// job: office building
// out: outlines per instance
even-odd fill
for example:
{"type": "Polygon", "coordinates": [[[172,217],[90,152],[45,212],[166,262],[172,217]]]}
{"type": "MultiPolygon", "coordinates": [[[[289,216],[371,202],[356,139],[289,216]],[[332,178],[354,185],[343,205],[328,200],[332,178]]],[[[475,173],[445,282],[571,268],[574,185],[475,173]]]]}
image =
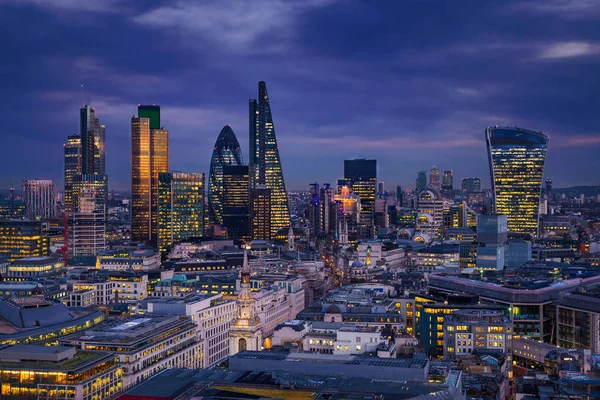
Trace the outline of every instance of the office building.
{"type": "Polygon", "coordinates": [[[401,186],[397,186],[396,189],[396,203],[399,207],[403,207],[403,193],[402,188],[401,186]]]}
{"type": "Polygon", "coordinates": [[[453,198],[453,174],[452,170],[447,170],[443,172],[442,179],[441,189],[443,194],[447,197],[449,197],[453,198]]]}
{"type": "Polygon", "coordinates": [[[380,181],[378,184],[378,186],[377,195],[380,196],[380,197],[385,195],[385,185],[383,181],[380,181]]]}
{"type": "Polygon", "coordinates": [[[423,189],[424,191],[427,186],[427,176],[426,171],[418,171],[417,179],[416,180],[416,184],[415,188],[417,193],[421,192],[423,189]]]}
{"type": "Polygon", "coordinates": [[[271,226],[273,221],[272,216],[273,209],[272,204],[272,191],[264,185],[259,185],[253,189],[251,201],[251,216],[252,240],[271,240],[273,230],[271,226]]]}
{"type": "Polygon", "coordinates": [[[344,160],[344,178],[350,188],[360,199],[360,213],[359,222],[362,227],[371,227],[374,213],[377,184],[377,165],[376,160],[354,159],[354,160],[344,160]]]}
{"type": "Polygon", "coordinates": [[[441,239],[443,226],[443,200],[440,192],[429,184],[426,189],[422,191],[418,194],[418,213],[416,219],[416,240],[426,243],[431,243],[432,241],[441,239]]]}
{"type": "Polygon", "coordinates": [[[26,205],[26,214],[27,218],[32,219],[40,218],[43,219],[54,218],[56,214],[56,199],[57,195],[55,186],[51,180],[24,180],[22,183],[22,195],[26,205]]]}
{"type": "Polygon", "coordinates": [[[431,186],[439,191],[441,191],[440,170],[435,166],[433,166],[430,171],[430,176],[429,183],[431,186]]]}
{"type": "Polygon", "coordinates": [[[309,202],[307,210],[307,214],[308,219],[310,239],[314,240],[321,235],[322,219],[322,207],[320,197],[320,188],[318,183],[311,183],[309,191],[309,202]]]}
{"type": "Polygon", "coordinates": [[[81,151],[81,174],[90,174],[105,175],[105,126],[100,124],[98,119],[95,114],[95,109],[86,104],[80,110],[80,129],[81,151]]]}
{"type": "Polygon", "coordinates": [[[122,369],[115,360],[114,355],[109,352],[93,352],[77,350],[73,347],[61,346],[48,346],[28,344],[21,344],[0,349],[0,367],[1,395],[2,399],[15,399],[19,400],[40,399],[76,399],[89,400],[111,398],[123,391],[122,369]]]}
{"type": "Polygon", "coordinates": [[[466,194],[471,193],[478,193],[482,191],[481,188],[481,179],[479,178],[463,178],[462,180],[461,187],[462,191],[466,194]]]}
{"type": "Polygon", "coordinates": [[[158,173],[163,172],[168,172],[169,162],[168,131],[160,127],[160,107],[155,105],[139,105],[138,110],[138,117],[132,117],[131,123],[132,155],[132,177],[131,204],[132,240],[149,243],[156,248],[158,244],[158,173]]]}
{"type": "Polygon", "coordinates": [[[211,224],[223,225],[222,213],[224,192],[223,171],[223,166],[239,166],[243,165],[243,161],[242,154],[239,143],[232,128],[228,125],[225,125],[220,132],[214,147],[211,160],[208,184],[208,196],[209,220],[211,224]]]}
{"type": "Polygon", "coordinates": [[[463,357],[475,354],[492,354],[510,359],[512,355],[512,322],[503,310],[480,310],[468,309],[455,311],[444,318],[444,358],[463,357]]]}
{"type": "MultiPolygon", "coordinates": [[[[276,238],[278,234],[286,235],[291,222],[287,196],[271,110],[265,81],[259,81],[258,86],[258,100],[249,100],[249,143],[250,147],[249,154],[250,190],[253,194],[258,186],[265,186],[270,192],[270,203],[271,211],[269,215],[270,237],[276,238]]],[[[253,214],[252,219],[256,219],[253,214]]]]}
{"type": "MultiPolygon", "coordinates": [[[[77,189],[77,203],[72,220],[72,244],[68,247],[73,256],[82,256],[95,255],[102,251],[106,250],[106,230],[105,226],[106,204],[105,202],[106,188],[103,184],[100,190],[104,190],[104,194],[99,196],[98,189],[92,185],[83,185],[77,189]]],[[[99,177],[99,175],[80,175],[77,177],[99,177]]]]}
{"type": "Polygon", "coordinates": [[[484,270],[500,270],[504,269],[505,263],[505,246],[508,234],[507,227],[507,215],[485,214],[477,215],[477,238],[479,245],[477,252],[477,268],[484,270]]]}
{"type": "Polygon", "coordinates": [[[251,237],[250,232],[250,203],[249,180],[249,170],[248,166],[238,165],[224,165],[222,172],[222,182],[223,186],[222,201],[222,223],[227,229],[230,238],[235,239],[248,239],[251,237]]]}
{"type": "Polygon", "coordinates": [[[202,368],[202,354],[204,350],[202,344],[198,339],[196,324],[191,318],[178,315],[166,314],[146,314],[142,316],[129,317],[122,319],[109,319],[84,332],[59,339],[59,344],[70,346],[86,351],[101,352],[110,351],[115,359],[123,369],[123,388],[130,388],[153,375],[167,368],[202,368]]]}
{"type": "Polygon", "coordinates": [[[107,215],[108,193],[108,179],[106,175],[90,174],[82,174],[73,176],[72,189],[72,212],[75,213],[79,212],[79,206],[82,205],[88,209],[93,196],[94,206],[97,212],[103,216],[104,223],[107,215]],[[83,196],[88,198],[82,203],[80,199],[82,193],[86,193],[83,196]]]}
{"type": "Polygon", "coordinates": [[[21,258],[12,262],[8,267],[5,278],[8,281],[26,281],[39,278],[52,277],[62,274],[65,269],[64,261],[60,258],[48,256],[41,256],[39,257],[35,257],[21,258]]]}
{"type": "Polygon", "coordinates": [[[546,155],[549,138],[542,133],[518,128],[502,127],[489,127],[485,131],[494,201],[494,212],[508,216],[508,229],[512,232],[528,234],[535,237],[539,235],[539,206],[546,155]]]}
{"type": "Polygon", "coordinates": [[[169,172],[171,173],[159,172],[158,177],[159,182],[158,191],[158,247],[161,254],[166,254],[173,244],[190,238],[204,236],[204,188],[205,182],[203,173],[169,172]]]}
{"type": "Polygon", "coordinates": [[[73,135],[68,137],[67,141],[64,145],[64,188],[63,201],[65,209],[65,212],[71,212],[73,203],[72,196],[72,187],[74,176],[82,174],[82,159],[81,136],[77,135],[73,135]]]}
{"type": "Polygon", "coordinates": [[[39,257],[48,255],[49,246],[48,241],[48,237],[44,234],[42,222],[37,220],[0,220],[0,253],[7,253],[8,257],[11,262],[20,258],[31,257],[39,257]]]}
{"type": "Polygon", "coordinates": [[[561,294],[556,306],[557,337],[556,342],[560,347],[570,349],[590,349],[592,354],[596,354],[600,353],[600,289],[597,287],[592,287],[585,290],[581,290],[577,292],[561,294]]]}

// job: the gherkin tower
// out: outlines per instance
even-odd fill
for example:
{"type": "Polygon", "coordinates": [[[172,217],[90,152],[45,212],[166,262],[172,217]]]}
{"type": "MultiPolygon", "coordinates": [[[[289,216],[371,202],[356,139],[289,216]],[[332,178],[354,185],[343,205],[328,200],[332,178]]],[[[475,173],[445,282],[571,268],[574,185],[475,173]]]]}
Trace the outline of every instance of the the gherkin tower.
{"type": "Polygon", "coordinates": [[[284,228],[289,228],[291,222],[287,196],[280,159],[270,105],[265,82],[261,80],[258,84],[258,100],[250,100],[249,107],[249,134],[250,158],[249,162],[250,176],[250,185],[251,193],[255,188],[265,186],[270,192],[270,201],[271,205],[270,218],[271,237],[276,238],[278,233],[284,228]]]}
{"type": "Polygon", "coordinates": [[[222,214],[223,204],[223,165],[244,165],[239,143],[233,131],[228,124],[222,128],[214,147],[211,160],[208,187],[209,218],[211,223],[216,224],[223,224],[222,214]]]}

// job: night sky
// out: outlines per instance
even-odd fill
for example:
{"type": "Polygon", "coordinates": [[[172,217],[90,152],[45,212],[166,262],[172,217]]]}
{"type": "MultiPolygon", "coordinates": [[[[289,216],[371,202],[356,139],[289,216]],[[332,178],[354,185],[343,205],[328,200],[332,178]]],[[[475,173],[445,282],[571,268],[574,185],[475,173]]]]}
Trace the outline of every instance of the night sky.
{"type": "Polygon", "coordinates": [[[0,188],[6,189],[12,181],[18,188],[22,179],[53,179],[62,191],[63,171],[63,145],[68,135],[78,133],[78,110],[81,104],[80,84],[84,85],[83,102],[90,102],[106,129],[107,167],[111,189],[130,190],[130,119],[139,103],[156,103],[162,107],[162,123],[170,132],[170,157],[172,170],[208,173],[212,147],[224,123],[231,125],[248,160],[248,99],[256,97],[258,79],[267,82],[287,190],[307,189],[309,182],[333,182],[342,177],[344,158],[377,158],[379,179],[390,189],[397,184],[413,188],[418,169],[453,169],[457,188],[463,176],[480,176],[489,188],[489,174],[483,130],[489,125],[509,125],[546,132],[551,137],[545,176],[553,176],[555,187],[600,183],[600,2],[592,0],[506,2],[502,1],[436,1],[350,0],[232,1],[0,0],[0,86],[2,90],[0,109],[0,188]]]}

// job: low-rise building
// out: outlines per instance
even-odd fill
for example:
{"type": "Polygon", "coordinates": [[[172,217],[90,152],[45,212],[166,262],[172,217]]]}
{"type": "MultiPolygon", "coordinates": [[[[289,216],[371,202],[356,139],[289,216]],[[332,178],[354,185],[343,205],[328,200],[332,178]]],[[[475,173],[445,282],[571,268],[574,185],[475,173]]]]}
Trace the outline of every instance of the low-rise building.
{"type": "Polygon", "coordinates": [[[73,347],[32,345],[16,345],[0,349],[0,368],[1,398],[22,400],[35,399],[76,399],[89,400],[110,398],[123,391],[122,371],[117,362],[114,355],[108,352],[94,352],[77,350],[73,347]]]}
{"type": "Polygon", "coordinates": [[[203,343],[198,340],[196,324],[189,316],[148,314],[141,317],[130,317],[122,319],[109,319],[93,328],[86,331],[58,339],[60,344],[74,346],[85,351],[111,352],[115,355],[123,370],[123,386],[127,389],[139,383],[157,373],[168,368],[199,368],[202,364],[203,343]]]}
{"type": "Polygon", "coordinates": [[[144,272],[156,269],[160,267],[161,259],[160,254],[151,249],[140,249],[138,250],[113,250],[105,251],[98,255],[96,261],[96,268],[105,270],[122,271],[144,271],[144,272]]]}
{"type": "Polygon", "coordinates": [[[431,271],[435,269],[435,267],[445,265],[454,265],[458,266],[460,261],[459,254],[459,244],[444,244],[442,245],[435,245],[417,250],[417,260],[416,264],[419,271],[431,271]]]}
{"type": "Polygon", "coordinates": [[[64,263],[63,259],[49,256],[37,257],[21,258],[14,261],[8,266],[5,278],[6,281],[25,281],[33,279],[51,277],[57,276],[65,271],[64,263]]]}

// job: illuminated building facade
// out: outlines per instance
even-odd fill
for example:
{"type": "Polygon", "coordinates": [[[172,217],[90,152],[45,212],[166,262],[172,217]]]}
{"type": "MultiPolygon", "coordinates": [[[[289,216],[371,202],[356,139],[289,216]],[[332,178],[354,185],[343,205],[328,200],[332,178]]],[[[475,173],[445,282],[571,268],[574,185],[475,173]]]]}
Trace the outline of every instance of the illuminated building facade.
{"type": "Polygon", "coordinates": [[[512,322],[504,310],[458,310],[444,318],[444,358],[463,357],[482,352],[505,356],[510,360],[512,355],[512,322]]]}
{"type": "Polygon", "coordinates": [[[123,390],[123,370],[117,363],[114,356],[108,352],[99,352],[95,353],[77,350],[73,347],[33,345],[28,345],[11,346],[0,350],[0,368],[1,394],[2,399],[17,399],[21,400],[36,399],[76,399],[89,400],[111,398],[123,390]]]}
{"type": "Polygon", "coordinates": [[[22,192],[23,198],[26,204],[26,214],[27,218],[34,219],[39,218],[46,219],[55,217],[56,213],[56,188],[51,180],[24,180],[22,183],[22,192]]]}
{"type": "Polygon", "coordinates": [[[252,191],[251,214],[252,239],[257,240],[271,240],[273,230],[271,226],[273,220],[272,215],[273,208],[272,205],[272,193],[270,189],[263,185],[259,185],[252,191]]]}
{"type": "Polygon", "coordinates": [[[431,243],[432,241],[441,239],[442,235],[443,221],[443,202],[441,193],[430,185],[418,194],[418,211],[416,219],[416,234],[415,238],[420,241],[426,243],[431,243]]]}
{"type": "Polygon", "coordinates": [[[168,130],[160,129],[160,108],[155,105],[146,106],[141,104],[138,108],[138,117],[133,117],[131,121],[132,157],[132,188],[131,192],[132,240],[149,243],[156,248],[158,244],[158,174],[162,172],[168,172],[169,164],[168,130]]]}
{"type": "Polygon", "coordinates": [[[269,236],[274,238],[281,230],[285,236],[291,223],[288,201],[280,159],[270,105],[265,82],[261,80],[258,84],[258,100],[249,100],[249,134],[250,158],[249,162],[250,178],[250,189],[253,193],[258,186],[263,185],[270,190],[270,205],[271,209],[269,226],[271,231],[269,236]]]}
{"type": "Polygon", "coordinates": [[[430,171],[430,185],[439,191],[441,190],[440,173],[440,169],[435,166],[433,166],[430,171]]]}
{"type": "Polygon", "coordinates": [[[48,238],[43,232],[42,222],[35,220],[0,220],[0,253],[9,253],[8,257],[11,262],[19,258],[47,256],[48,252],[48,238]]]}
{"type": "Polygon", "coordinates": [[[5,278],[8,281],[25,281],[37,278],[52,277],[61,274],[65,268],[63,260],[59,258],[46,256],[36,257],[23,258],[13,261],[7,269],[7,272],[5,278]]]}
{"type": "Polygon", "coordinates": [[[100,124],[98,119],[95,115],[95,109],[87,105],[80,109],[80,129],[81,151],[81,166],[83,174],[90,174],[105,175],[105,126],[100,124]]]}
{"type": "Polygon", "coordinates": [[[549,138],[542,133],[518,128],[502,127],[495,127],[486,128],[486,139],[494,200],[494,210],[496,214],[508,215],[508,231],[528,234],[532,236],[538,236],[539,210],[543,174],[549,138]]]}
{"type": "Polygon", "coordinates": [[[344,160],[344,178],[351,189],[360,199],[360,214],[359,221],[360,225],[367,227],[372,225],[372,220],[374,217],[375,202],[377,186],[377,179],[376,175],[377,169],[377,165],[376,160],[354,159],[354,160],[344,160]]]}
{"type": "Polygon", "coordinates": [[[222,215],[224,191],[223,170],[224,166],[239,166],[243,164],[243,159],[239,143],[231,127],[227,125],[222,128],[214,147],[211,160],[208,184],[209,219],[210,223],[220,225],[224,224],[222,215]]]}
{"type": "Polygon", "coordinates": [[[67,141],[64,145],[64,196],[63,200],[66,213],[67,212],[71,212],[73,203],[72,196],[72,187],[74,176],[82,174],[81,136],[77,135],[73,135],[68,137],[67,141]]]}
{"type": "Polygon", "coordinates": [[[481,179],[479,178],[463,178],[462,180],[461,187],[462,191],[468,194],[469,193],[477,193],[481,192],[481,179]]]}
{"type": "Polygon", "coordinates": [[[198,237],[204,235],[204,189],[205,181],[203,173],[169,172],[171,173],[159,173],[158,202],[158,222],[159,250],[165,255],[173,244],[192,237],[198,237]]]}
{"type": "Polygon", "coordinates": [[[100,189],[96,187],[92,184],[88,185],[84,184],[77,189],[77,205],[72,220],[72,242],[69,248],[72,255],[77,256],[96,255],[98,252],[106,250],[105,226],[106,210],[106,182],[101,180],[105,175],[81,175],[77,177],[89,177],[93,178],[98,177],[100,189]]]}
{"type": "Polygon", "coordinates": [[[249,176],[249,170],[248,166],[238,165],[225,165],[223,168],[223,183],[222,211],[223,225],[226,226],[230,238],[237,239],[250,239],[250,219],[249,221],[250,209],[249,176]]]}

